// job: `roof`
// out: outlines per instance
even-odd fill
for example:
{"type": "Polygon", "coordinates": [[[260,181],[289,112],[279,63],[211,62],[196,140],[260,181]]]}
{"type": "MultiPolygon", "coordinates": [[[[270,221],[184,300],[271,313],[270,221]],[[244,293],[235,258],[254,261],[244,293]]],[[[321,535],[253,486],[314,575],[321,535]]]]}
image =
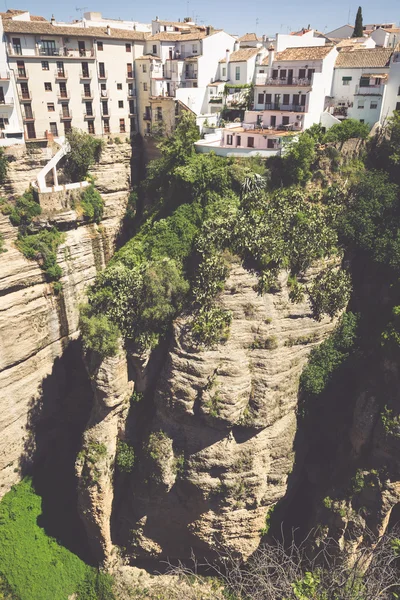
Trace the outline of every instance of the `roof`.
{"type": "Polygon", "coordinates": [[[362,37],[358,38],[341,39],[337,44],[337,48],[356,46],[360,44],[364,44],[368,38],[362,37]]]}
{"type": "Polygon", "coordinates": [[[369,48],[367,49],[357,49],[347,52],[340,52],[335,63],[335,68],[368,68],[389,67],[390,59],[394,51],[394,48],[369,48]]]}
{"type": "Polygon", "coordinates": [[[33,34],[51,36],[57,35],[64,36],[85,38],[100,38],[123,39],[135,41],[145,41],[148,37],[148,33],[129,30],[116,29],[110,28],[110,34],[108,34],[106,28],[98,27],[82,27],[56,26],[47,21],[23,21],[5,20],[3,23],[5,33],[33,34]]]}
{"type": "MultiPolygon", "coordinates": [[[[30,12],[25,10],[12,9],[8,9],[7,12],[0,12],[0,15],[3,21],[6,20],[10,20],[15,16],[17,16],[30,12]]],[[[41,16],[30,15],[30,19],[33,21],[39,21],[46,22],[45,18],[41,16]]]]}
{"type": "Polygon", "coordinates": [[[149,55],[143,55],[136,58],[135,60],[145,60],[149,59],[154,60],[161,61],[161,59],[159,57],[152,54],[147,54],[149,55]]]}
{"type": "Polygon", "coordinates": [[[237,40],[240,42],[246,42],[257,41],[261,41],[259,37],[254,33],[246,33],[237,40]]]}
{"type": "Polygon", "coordinates": [[[302,47],[288,48],[285,50],[276,54],[274,60],[277,61],[285,61],[308,60],[322,60],[332,51],[333,47],[331,46],[313,46],[311,47],[302,47]]]}
{"type": "MultiPolygon", "coordinates": [[[[229,62],[244,62],[257,55],[261,51],[257,48],[243,48],[238,50],[231,53],[229,57],[229,62]]],[[[226,57],[218,61],[221,63],[226,63],[226,57]]]]}
{"type": "Polygon", "coordinates": [[[188,33],[172,32],[160,32],[156,34],[150,35],[147,39],[150,41],[193,41],[202,39],[207,36],[206,32],[193,31],[188,33]]]}
{"type": "Polygon", "coordinates": [[[398,33],[400,32],[400,28],[387,28],[385,29],[384,27],[384,31],[386,31],[388,33],[398,33]]]}

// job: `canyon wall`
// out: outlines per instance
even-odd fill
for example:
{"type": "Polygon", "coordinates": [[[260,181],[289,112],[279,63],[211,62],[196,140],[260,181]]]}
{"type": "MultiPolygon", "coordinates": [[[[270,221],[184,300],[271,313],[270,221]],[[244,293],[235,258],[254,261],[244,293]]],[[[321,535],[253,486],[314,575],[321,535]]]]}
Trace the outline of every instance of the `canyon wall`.
{"type": "MultiPolygon", "coordinates": [[[[34,453],[34,446],[30,424],[33,415],[40,411],[44,383],[53,370],[54,362],[61,356],[69,341],[78,337],[78,306],[84,299],[86,287],[92,283],[98,271],[103,268],[113,253],[116,239],[120,229],[130,189],[130,164],[131,150],[129,144],[106,145],[100,163],[90,172],[95,178],[95,183],[105,202],[104,216],[101,224],[78,224],[74,210],[51,215],[41,214],[40,219],[43,223],[48,219],[66,232],[66,241],[59,247],[57,260],[62,269],[62,293],[55,295],[36,262],[25,259],[14,245],[18,232],[10,223],[8,217],[0,214],[0,232],[4,235],[6,252],[0,254],[0,432],[0,495],[6,493],[12,485],[20,479],[21,469],[34,453]]],[[[3,194],[16,195],[23,193],[47,160],[42,153],[24,153],[10,164],[9,175],[3,187],[3,194]]]]}

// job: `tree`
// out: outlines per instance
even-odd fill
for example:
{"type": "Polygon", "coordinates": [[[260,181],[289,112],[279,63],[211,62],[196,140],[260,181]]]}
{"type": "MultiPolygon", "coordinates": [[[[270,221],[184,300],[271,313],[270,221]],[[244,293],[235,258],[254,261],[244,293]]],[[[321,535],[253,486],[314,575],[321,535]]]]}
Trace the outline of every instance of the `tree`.
{"type": "Polygon", "coordinates": [[[355,25],[352,37],[355,38],[363,37],[363,25],[362,8],[358,6],[358,9],[355,21],[355,25]]]}
{"type": "Polygon", "coordinates": [[[102,140],[95,138],[89,134],[77,129],[72,129],[67,135],[67,140],[70,146],[70,150],[67,154],[64,169],[66,173],[74,182],[83,180],[88,174],[89,170],[100,158],[104,143],[102,140]]]}
{"type": "Polygon", "coordinates": [[[368,125],[355,119],[347,119],[342,122],[334,125],[330,128],[324,137],[323,142],[343,142],[352,138],[356,138],[367,139],[370,129],[368,125]]]}

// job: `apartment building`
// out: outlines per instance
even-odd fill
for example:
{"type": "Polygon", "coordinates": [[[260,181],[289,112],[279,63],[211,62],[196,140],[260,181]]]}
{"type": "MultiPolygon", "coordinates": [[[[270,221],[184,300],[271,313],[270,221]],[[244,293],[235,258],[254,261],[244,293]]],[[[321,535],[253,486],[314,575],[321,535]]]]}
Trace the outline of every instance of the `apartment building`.
{"type": "Polygon", "coordinates": [[[400,43],[393,52],[391,56],[388,80],[386,84],[386,91],[383,100],[383,108],[381,112],[381,122],[384,123],[393,113],[393,111],[400,111],[400,43]]]}
{"type": "Polygon", "coordinates": [[[327,105],[327,99],[330,95],[334,67],[337,54],[336,48],[332,46],[316,46],[312,47],[300,47],[288,48],[281,52],[275,53],[273,49],[269,49],[269,56],[265,58],[262,64],[264,73],[258,71],[256,83],[254,90],[254,111],[247,111],[245,121],[254,123],[261,120],[265,127],[287,129],[301,131],[320,121],[320,117],[327,105]]]}
{"type": "MultiPolygon", "coordinates": [[[[24,143],[24,132],[21,113],[18,98],[16,84],[13,71],[9,69],[5,44],[0,44],[0,146],[5,146],[24,143]]],[[[1,19],[0,22],[0,36],[3,37],[3,27],[1,19]]]]}
{"type": "MultiPolygon", "coordinates": [[[[146,52],[136,60],[137,86],[138,104],[140,108],[139,123],[139,130],[141,134],[151,133],[153,120],[152,107],[156,99],[162,97],[172,98],[179,102],[177,110],[183,105],[192,111],[196,116],[199,125],[210,116],[208,109],[209,92],[207,87],[209,83],[217,78],[219,58],[225,54],[226,49],[232,51],[236,39],[222,31],[214,31],[211,27],[200,30],[198,26],[192,31],[160,31],[148,37],[146,41],[146,52]]],[[[157,26],[165,28],[179,27],[180,23],[153,21],[157,26]]]]}
{"type": "Polygon", "coordinates": [[[393,49],[376,47],[371,49],[356,49],[339,53],[335,65],[329,112],[338,119],[352,118],[366,123],[371,127],[382,119],[386,88],[388,82],[390,66],[393,49]]]}
{"type": "Polygon", "coordinates": [[[47,21],[42,18],[38,20],[32,18],[28,12],[3,19],[4,34],[9,67],[14,74],[26,140],[44,140],[51,134],[55,136],[64,135],[73,127],[98,135],[128,135],[137,131],[137,108],[134,64],[136,57],[143,54],[147,33],[110,27],[66,26],[47,21]]]}

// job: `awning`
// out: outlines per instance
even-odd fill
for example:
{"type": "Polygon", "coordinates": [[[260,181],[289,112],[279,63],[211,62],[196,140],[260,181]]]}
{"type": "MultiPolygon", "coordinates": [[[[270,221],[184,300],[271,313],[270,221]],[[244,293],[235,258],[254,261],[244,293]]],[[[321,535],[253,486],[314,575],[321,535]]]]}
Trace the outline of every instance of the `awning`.
{"type": "Polygon", "coordinates": [[[363,78],[378,78],[383,80],[387,80],[388,78],[388,74],[384,73],[364,73],[360,76],[363,78]]]}

